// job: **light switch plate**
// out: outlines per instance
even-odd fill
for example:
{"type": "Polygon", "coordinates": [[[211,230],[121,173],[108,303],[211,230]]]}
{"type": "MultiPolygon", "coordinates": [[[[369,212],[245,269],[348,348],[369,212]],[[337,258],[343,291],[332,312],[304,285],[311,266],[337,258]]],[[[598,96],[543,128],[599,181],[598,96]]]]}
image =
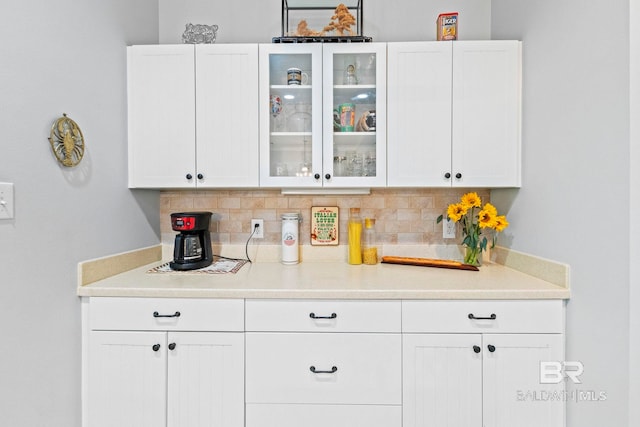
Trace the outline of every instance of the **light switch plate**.
{"type": "Polygon", "coordinates": [[[14,183],[0,183],[0,220],[7,219],[14,219],[14,183]]]}

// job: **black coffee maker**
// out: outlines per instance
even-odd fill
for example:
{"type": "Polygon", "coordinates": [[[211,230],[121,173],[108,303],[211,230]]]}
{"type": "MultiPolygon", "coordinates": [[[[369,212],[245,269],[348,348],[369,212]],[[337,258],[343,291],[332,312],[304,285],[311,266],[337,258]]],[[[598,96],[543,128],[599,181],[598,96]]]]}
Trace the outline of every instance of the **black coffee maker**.
{"type": "Polygon", "coordinates": [[[172,230],[181,232],[175,236],[173,261],[169,263],[172,270],[193,270],[209,266],[213,259],[209,229],[212,212],[185,212],[183,213],[172,213],[171,218],[172,230]]]}

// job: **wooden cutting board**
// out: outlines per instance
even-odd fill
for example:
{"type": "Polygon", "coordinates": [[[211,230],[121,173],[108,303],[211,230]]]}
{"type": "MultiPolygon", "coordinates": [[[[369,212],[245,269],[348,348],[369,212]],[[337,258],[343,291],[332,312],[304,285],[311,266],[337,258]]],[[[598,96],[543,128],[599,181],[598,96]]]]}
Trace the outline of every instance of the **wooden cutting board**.
{"type": "Polygon", "coordinates": [[[474,271],[479,271],[478,267],[451,260],[446,260],[423,258],[404,257],[392,256],[382,256],[382,263],[409,265],[429,267],[433,267],[455,269],[474,271]]]}

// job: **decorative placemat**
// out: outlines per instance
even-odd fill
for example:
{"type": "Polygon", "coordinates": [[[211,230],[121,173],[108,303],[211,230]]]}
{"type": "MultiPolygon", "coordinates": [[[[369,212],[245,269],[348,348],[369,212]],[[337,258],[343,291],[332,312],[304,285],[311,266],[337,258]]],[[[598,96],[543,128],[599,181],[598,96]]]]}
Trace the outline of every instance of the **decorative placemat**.
{"type": "Polygon", "coordinates": [[[215,261],[209,266],[194,270],[171,270],[169,262],[163,264],[147,271],[147,273],[161,273],[165,274],[167,273],[190,274],[218,274],[235,273],[241,269],[248,261],[246,260],[237,260],[224,259],[215,261]]]}

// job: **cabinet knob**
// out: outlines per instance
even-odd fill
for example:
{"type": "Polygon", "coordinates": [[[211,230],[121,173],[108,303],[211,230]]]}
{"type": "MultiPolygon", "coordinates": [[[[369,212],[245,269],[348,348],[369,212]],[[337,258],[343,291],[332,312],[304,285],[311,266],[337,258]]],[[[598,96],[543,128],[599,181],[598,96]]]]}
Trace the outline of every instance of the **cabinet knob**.
{"type": "Polygon", "coordinates": [[[460,173],[456,173],[455,177],[458,179],[461,179],[462,178],[462,174],[460,173]]]}
{"type": "Polygon", "coordinates": [[[451,177],[451,173],[447,172],[444,174],[444,176],[446,179],[450,179],[451,177]]]}
{"type": "Polygon", "coordinates": [[[314,177],[316,180],[320,179],[320,174],[316,173],[314,176],[314,177]]]}
{"type": "Polygon", "coordinates": [[[161,345],[160,347],[160,344],[154,344],[152,347],[153,351],[156,352],[160,349],[161,345]]]}
{"type": "Polygon", "coordinates": [[[496,347],[492,345],[488,345],[487,347],[490,353],[491,351],[492,353],[495,352],[496,348],[496,347]]]}
{"type": "Polygon", "coordinates": [[[201,180],[204,178],[203,174],[199,173],[198,175],[197,173],[197,177],[200,181],[201,180]]]}
{"type": "Polygon", "coordinates": [[[473,351],[476,353],[480,353],[481,351],[481,347],[476,345],[473,346],[473,351]]]}
{"type": "Polygon", "coordinates": [[[327,173],[325,176],[326,181],[327,180],[330,180],[331,179],[331,175],[327,173]]]}
{"type": "Polygon", "coordinates": [[[192,175],[188,173],[187,175],[186,173],[186,178],[187,180],[191,180],[193,177],[192,175]]]}
{"type": "Polygon", "coordinates": [[[169,350],[174,350],[176,347],[176,343],[170,343],[168,346],[169,350]]]}

